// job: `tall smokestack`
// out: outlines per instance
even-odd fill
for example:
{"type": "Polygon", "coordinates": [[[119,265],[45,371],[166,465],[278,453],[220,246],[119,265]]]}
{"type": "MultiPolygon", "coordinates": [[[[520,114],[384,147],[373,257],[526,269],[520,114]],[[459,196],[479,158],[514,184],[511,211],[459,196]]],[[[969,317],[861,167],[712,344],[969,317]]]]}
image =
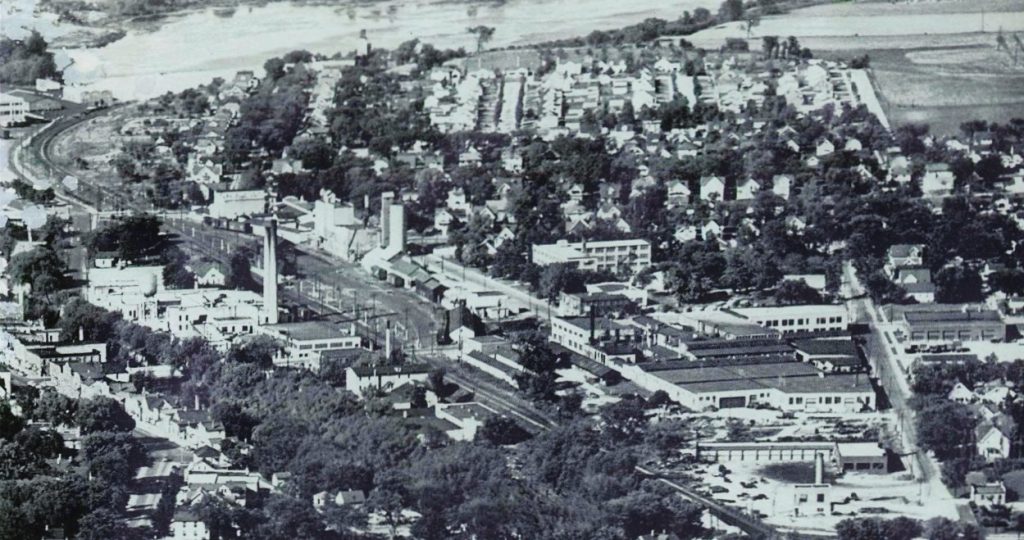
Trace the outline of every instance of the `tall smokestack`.
{"type": "Polygon", "coordinates": [[[276,251],[277,235],[276,230],[277,226],[276,219],[272,217],[267,224],[265,236],[264,249],[263,299],[267,324],[278,324],[278,273],[276,251]]]}
{"type": "Polygon", "coordinates": [[[388,234],[388,247],[400,253],[405,251],[406,243],[406,235],[404,205],[400,203],[391,203],[388,215],[390,232],[388,234]]]}
{"type": "Polygon", "coordinates": [[[391,324],[388,320],[386,325],[385,342],[385,357],[386,361],[390,361],[392,353],[392,335],[391,324]]]}
{"type": "Polygon", "coordinates": [[[391,229],[391,223],[390,212],[392,204],[394,201],[394,192],[388,191],[381,194],[381,211],[380,234],[380,246],[385,248],[390,246],[389,237],[391,229]]]}
{"type": "Polygon", "coordinates": [[[593,343],[595,342],[596,320],[596,306],[592,304],[590,307],[589,323],[590,335],[590,342],[593,343]]]}
{"type": "Polygon", "coordinates": [[[814,484],[824,484],[824,461],[822,453],[819,452],[815,454],[815,473],[814,484]]]}

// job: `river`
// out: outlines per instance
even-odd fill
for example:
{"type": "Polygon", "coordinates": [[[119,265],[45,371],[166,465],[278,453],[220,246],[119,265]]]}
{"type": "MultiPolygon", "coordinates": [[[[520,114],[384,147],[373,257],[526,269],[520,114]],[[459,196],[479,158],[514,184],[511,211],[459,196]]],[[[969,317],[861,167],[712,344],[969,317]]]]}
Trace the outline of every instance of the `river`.
{"type": "MultiPolygon", "coordinates": [[[[109,89],[120,99],[141,99],[202,84],[217,76],[229,76],[239,69],[259,70],[266,59],[297,49],[329,54],[354,50],[360,30],[366,29],[373,46],[389,48],[414,37],[442,48],[459,47],[475,50],[475,38],[467,32],[467,27],[483,24],[497,28],[488,47],[518,45],[587,34],[596,29],[613,29],[654,17],[676,19],[684,11],[703,6],[713,8],[719,0],[588,0],[584,4],[562,0],[511,0],[501,3],[414,2],[406,0],[355,6],[329,7],[276,2],[260,7],[240,7],[231,17],[217,16],[212,8],[169,17],[157,30],[130,32],[125,38],[98,49],[64,50],[57,60],[74,60],[65,72],[67,83],[87,83],[98,89],[109,89]]],[[[40,23],[43,33],[53,25],[40,23]]]]}

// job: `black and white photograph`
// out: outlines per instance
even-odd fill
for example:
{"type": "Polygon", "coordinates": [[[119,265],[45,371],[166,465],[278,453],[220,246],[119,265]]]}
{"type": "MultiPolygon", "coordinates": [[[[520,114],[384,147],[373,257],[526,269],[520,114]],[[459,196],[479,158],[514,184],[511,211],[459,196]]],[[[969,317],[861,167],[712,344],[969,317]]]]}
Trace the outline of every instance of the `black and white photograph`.
{"type": "Polygon", "coordinates": [[[1021,540],[1024,515],[1024,0],[0,0],[0,540],[1021,540]]]}

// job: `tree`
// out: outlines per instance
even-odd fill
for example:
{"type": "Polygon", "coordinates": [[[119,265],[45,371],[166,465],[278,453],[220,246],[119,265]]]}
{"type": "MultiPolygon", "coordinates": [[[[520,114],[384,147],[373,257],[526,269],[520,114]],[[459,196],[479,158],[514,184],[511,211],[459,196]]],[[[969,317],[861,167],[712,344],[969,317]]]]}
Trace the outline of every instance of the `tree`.
{"type": "Polygon", "coordinates": [[[442,368],[435,368],[429,373],[427,381],[430,389],[432,391],[439,396],[445,396],[446,394],[445,370],[442,368]]]}
{"type": "Polygon", "coordinates": [[[792,305],[813,304],[822,303],[822,298],[818,291],[802,280],[785,280],[776,287],[774,296],[777,302],[781,305],[792,305]]]}
{"type": "Polygon", "coordinates": [[[934,280],[936,288],[935,297],[937,302],[946,303],[959,303],[978,302],[984,300],[983,281],[978,271],[960,264],[943,268],[936,273],[934,280]]]}
{"type": "Polygon", "coordinates": [[[469,33],[476,35],[477,39],[477,53],[481,52],[486,43],[490,41],[495,31],[495,28],[482,25],[478,25],[467,29],[469,33]]]}
{"type": "Polygon", "coordinates": [[[583,292],[585,289],[584,283],[578,270],[567,264],[552,264],[543,267],[538,286],[538,292],[540,296],[546,299],[550,302],[557,300],[562,292],[572,293],[579,292],[583,292]]]}
{"type": "Polygon", "coordinates": [[[762,39],[762,48],[764,52],[766,58],[770,58],[774,56],[779,47],[779,38],[776,36],[764,36],[762,39]]]}
{"type": "Polygon", "coordinates": [[[79,407],[75,415],[76,423],[81,429],[83,433],[91,433],[103,431],[124,432],[132,431],[135,427],[135,422],[117,401],[110,398],[101,396],[79,402],[79,407]]]}
{"type": "Polygon", "coordinates": [[[129,434],[123,433],[101,432],[88,435],[82,442],[83,455],[91,475],[104,481],[118,485],[125,486],[134,478],[136,469],[145,463],[145,451],[141,444],[129,434]]]}
{"type": "Polygon", "coordinates": [[[72,425],[75,421],[76,413],[78,410],[78,403],[74,400],[53,389],[47,389],[41,394],[36,402],[36,408],[34,412],[34,417],[49,423],[55,426],[64,425],[72,425]]]}
{"type": "Polygon", "coordinates": [[[918,441],[921,446],[932,451],[941,459],[950,457],[970,451],[969,447],[973,440],[973,432],[976,420],[970,408],[965,405],[945,400],[926,404],[918,413],[916,419],[916,428],[918,435],[918,441]]]}
{"type": "Polygon", "coordinates": [[[912,540],[921,536],[923,532],[923,527],[919,521],[901,516],[887,521],[879,518],[850,518],[840,521],[835,528],[840,540],[912,540]]]}
{"type": "Polygon", "coordinates": [[[25,426],[25,422],[19,417],[13,414],[9,405],[7,402],[0,402],[0,439],[7,440],[13,439],[25,426]]]}
{"type": "Polygon", "coordinates": [[[529,434],[524,430],[512,419],[502,416],[492,416],[485,420],[483,425],[477,435],[478,440],[482,439],[496,446],[512,445],[517,444],[529,438],[529,434]]]}
{"type": "Polygon", "coordinates": [[[257,529],[257,538],[275,539],[280,538],[320,538],[324,532],[324,526],[322,520],[308,501],[301,501],[292,497],[272,494],[266,504],[263,514],[270,518],[257,529]]]}
{"type": "Polygon", "coordinates": [[[225,287],[235,289],[242,289],[256,291],[258,288],[251,271],[251,261],[253,257],[252,249],[243,247],[233,253],[229,263],[228,275],[225,280],[225,287]]]}
{"type": "Polygon", "coordinates": [[[928,540],[980,540],[982,537],[981,533],[975,526],[954,521],[944,517],[938,517],[929,520],[925,523],[924,532],[924,537],[928,540]]]}
{"type": "Polygon", "coordinates": [[[693,428],[688,422],[682,419],[670,419],[660,421],[651,425],[644,434],[644,444],[656,453],[663,460],[668,459],[677,454],[682,447],[693,437],[693,428]]]}
{"type": "Polygon", "coordinates": [[[157,217],[147,214],[136,214],[125,218],[118,219],[86,235],[83,242],[93,255],[99,252],[114,252],[124,261],[135,261],[147,256],[160,255],[167,246],[160,231],[161,223],[157,217]]]}
{"type": "Polygon", "coordinates": [[[603,433],[606,439],[615,444],[633,444],[639,442],[647,425],[647,418],[641,401],[637,399],[623,399],[618,402],[602,407],[600,415],[603,425],[603,433]]]}
{"type": "Polygon", "coordinates": [[[744,8],[742,0],[724,0],[719,9],[719,18],[721,22],[728,22],[740,20],[744,14],[744,8]]]}
{"type": "Polygon", "coordinates": [[[83,540],[128,540],[134,537],[121,515],[110,509],[104,508],[98,508],[82,517],[79,523],[80,532],[76,538],[83,540]]]}

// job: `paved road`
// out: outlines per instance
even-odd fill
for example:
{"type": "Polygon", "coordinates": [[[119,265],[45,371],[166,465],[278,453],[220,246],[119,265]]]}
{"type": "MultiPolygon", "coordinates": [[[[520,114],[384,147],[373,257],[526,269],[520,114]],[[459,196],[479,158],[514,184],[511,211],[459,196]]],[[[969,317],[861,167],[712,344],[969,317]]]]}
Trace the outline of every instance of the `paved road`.
{"type": "MultiPolygon", "coordinates": [[[[342,291],[351,290],[354,295],[353,304],[357,310],[387,310],[396,315],[388,317],[403,328],[405,340],[419,344],[421,352],[427,343],[431,343],[438,323],[433,308],[410,292],[383,287],[356,266],[307,249],[298,250],[296,264],[306,281],[315,283],[312,291],[301,287],[285,288],[282,297],[321,311],[345,312],[342,291]],[[370,296],[369,307],[362,299],[370,296]]],[[[505,413],[525,421],[534,429],[547,430],[557,423],[521,400],[514,393],[500,389],[483,375],[467,370],[460,370],[447,376],[455,383],[473,390],[479,400],[505,413]]],[[[165,222],[166,228],[179,235],[180,239],[192,249],[223,261],[242,245],[248,243],[235,233],[171,220],[165,222]]],[[[478,272],[435,259],[423,261],[438,271],[443,266],[447,275],[503,292],[545,320],[550,316],[550,306],[512,284],[495,280],[478,272]]],[[[97,213],[103,206],[138,211],[153,211],[151,205],[133,201],[123,193],[98,185],[90,185],[78,193],[61,193],[71,204],[90,213],[97,213]],[[95,195],[92,201],[87,198],[90,191],[95,195]]],[[[723,520],[733,520],[740,528],[757,537],[776,535],[773,529],[742,514],[666,479],[660,479],[685,498],[703,506],[723,520]]],[[[40,137],[34,138],[32,152],[48,165],[50,176],[59,178],[72,173],[55,165],[50,153],[54,136],[83,120],[61,119],[40,137]]],[[[450,362],[435,355],[427,355],[427,360],[442,366],[450,362]]],[[[373,323],[374,332],[378,337],[384,328],[373,323]]],[[[638,473],[652,475],[650,471],[638,468],[638,473]]]]}
{"type": "Polygon", "coordinates": [[[874,372],[885,389],[891,406],[897,417],[897,427],[904,456],[911,458],[904,461],[921,485],[920,500],[934,504],[942,500],[943,506],[956,504],[950,492],[942,482],[939,465],[929,453],[918,445],[915,420],[915,411],[907,404],[913,393],[908,380],[900,364],[901,348],[893,333],[894,325],[880,316],[877,307],[860,282],[852,265],[848,261],[843,268],[844,285],[850,298],[847,302],[853,322],[869,324],[870,333],[867,337],[868,356],[874,372]]]}

